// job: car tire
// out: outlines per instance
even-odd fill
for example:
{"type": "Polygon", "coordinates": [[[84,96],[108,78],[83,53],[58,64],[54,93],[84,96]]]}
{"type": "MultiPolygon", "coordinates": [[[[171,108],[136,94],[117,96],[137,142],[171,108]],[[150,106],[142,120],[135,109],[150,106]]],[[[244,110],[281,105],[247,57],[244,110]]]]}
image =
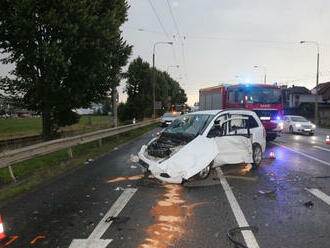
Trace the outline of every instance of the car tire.
{"type": "Polygon", "coordinates": [[[293,127],[291,125],[289,128],[289,133],[291,134],[295,133],[293,131],[293,127]]]}
{"type": "Polygon", "coordinates": [[[309,136],[313,136],[314,134],[312,131],[310,134],[309,132],[309,136]]]}
{"type": "Polygon", "coordinates": [[[200,179],[204,179],[208,178],[209,174],[210,174],[211,168],[213,164],[213,160],[210,164],[197,174],[199,180],[200,179]]]}
{"type": "Polygon", "coordinates": [[[253,150],[253,160],[252,167],[253,169],[257,169],[260,165],[262,161],[263,158],[262,153],[262,149],[260,145],[256,143],[254,143],[252,148],[253,150]]]}

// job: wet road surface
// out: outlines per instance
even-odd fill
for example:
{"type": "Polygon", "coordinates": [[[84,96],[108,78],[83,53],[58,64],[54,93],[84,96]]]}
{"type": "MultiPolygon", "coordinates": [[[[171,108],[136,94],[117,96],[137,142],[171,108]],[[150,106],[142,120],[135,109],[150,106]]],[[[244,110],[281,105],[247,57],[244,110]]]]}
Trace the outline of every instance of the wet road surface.
{"type": "Polygon", "coordinates": [[[60,178],[44,185],[39,189],[7,202],[0,203],[0,209],[8,238],[6,247],[20,248],[33,247],[81,247],[114,247],[118,248],[135,247],[147,248],[152,247],[176,247],[180,248],[207,247],[235,247],[227,237],[227,233],[230,229],[240,226],[254,226],[258,230],[237,232],[235,239],[250,247],[297,247],[301,248],[320,247],[329,247],[330,239],[330,145],[325,144],[326,130],[320,130],[313,136],[284,134],[275,141],[268,143],[264,161],[258,170],[250,170],[244,165],[226,166],[212,173],[207,180],[184,187],[180,185],[162,185],[149,180],[140,180],[141,172],[129,159],[131,154],[136,154],[142,145],[151,139],[156,134],[155,130],[112,151],[88,165],[84,165],[60,178]],[[277,159],[267,159],[272,148],[277,159]]]}

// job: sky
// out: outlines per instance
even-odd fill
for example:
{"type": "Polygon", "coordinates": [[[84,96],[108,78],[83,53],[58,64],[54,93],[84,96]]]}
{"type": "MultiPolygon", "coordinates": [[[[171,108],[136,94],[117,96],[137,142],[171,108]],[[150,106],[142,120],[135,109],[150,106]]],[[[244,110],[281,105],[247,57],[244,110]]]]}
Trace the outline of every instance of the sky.
{"type": "MultiPolygon", "coordinates": [[[[304,86],[310,89],[315,86],[316,79],[316,59],[317,49],[315,44],[299,44],[300,40],[317,41],[320,45],[320,83],[330,81],[330,1],[325,0],[199,0],[129,0],[128,20],[122,27],[124,38],[133,46],[133,51],[130,61],[139,56],[151,64],[152,60],[152,49],[155,42],[164,41],[173,41],[175,45],[156,45],[156,68],[163,70],[168,70],[172,77],[178,80],[188,95],[188,103],[192,104],[198,100],[198,89],[205,87],[214,86],[220,83],[230,83],[235,84],[241,82],[259,83],[263,81],[265,70],[267,75],[267,83],[273,83],[304,86]],[[172,67],[179,64],[179,68],[172,67]]],[[[121,100],[126,99],[121,93],[121,100]]],[[[124,88],[122,84],[120,91],[124,88]]]]}
{"type": "MultiPolygon", "coordinates": [[[[330,1],[326,0],[128,0],[130,7],[128,13],[128,20],[121,28],[124,39],[133,46],[133,50],[130,61],[139,56],[151,64],[153,46],[155,42],[168,41],[174,42],[173,46],[161,44],[156,46],[156,67],[161,70],[167,70],[173,78],[177,80],[186,91],[190,105],[198,101],[198,89],[213,86],[222,83],[259,83],[263,81],[265,71],[267,75],[267,83],[273,83],[304,86],[310,89],[315,86],[317,49],[315,44],[299,44],[300,40],[317,41],[320,45],[320,83],[330,81],[330,1]]],[[[0,76],[6,75],[13,65],[0,65],[0,76]]],[[[120,101],[125,101],[127,95],[123,93],[125,82],[119,87],[120,101]]]]}

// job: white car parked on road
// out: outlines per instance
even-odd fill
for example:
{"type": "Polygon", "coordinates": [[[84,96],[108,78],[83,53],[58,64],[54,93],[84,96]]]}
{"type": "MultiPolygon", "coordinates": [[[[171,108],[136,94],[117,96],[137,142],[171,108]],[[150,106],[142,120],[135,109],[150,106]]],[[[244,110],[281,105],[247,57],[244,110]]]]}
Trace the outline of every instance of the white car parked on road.
{"type": "Polygon", "coordinates": [[[313,135],[315,131],[316,126],[313,123],[301,116],[287,115],[285,115],[284,118],[284,130],[285,132],[294,133],[306,133],[310,135],[313,135]]]}
{"type": "Polygon", "coordinates": [[[165,182],[172,183],[180,183],[194,176],[204,179],[209,175],[210,170],[214,167],[228,164],[251,163],[253,167],[258,167],[262,160],[266,144],[266,134],[262,124],[255,112],[247,110],[211,110],[209,111],[202,111],[186,114],[179,117],[157,137],[153,139],[147,144],[143,145],[138,155],[141,164],[143,168],[149,171],[157,178],[165,182]]]}

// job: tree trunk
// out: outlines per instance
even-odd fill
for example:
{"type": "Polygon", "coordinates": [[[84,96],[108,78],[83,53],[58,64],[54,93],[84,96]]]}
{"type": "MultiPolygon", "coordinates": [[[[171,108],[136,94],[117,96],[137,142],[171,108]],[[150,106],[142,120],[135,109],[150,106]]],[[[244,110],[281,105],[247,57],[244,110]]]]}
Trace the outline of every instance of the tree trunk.
{"type": "Polygon", "coordinates": [[[48,140],[52,139],[53,133],[51,120],[51,116],[49,112],[47,111],[43,111],[42,116],[42,136],[44,140],[48,140]]]}
{"type": "Polygon", "coordinates": [[[116,128],[118,124],[117,111],[117,102],[118,94],[115,86],[112,90],[112,99],[113,107],[112,105],[113,113],[113,119],[114,125],[116,128]]]}

